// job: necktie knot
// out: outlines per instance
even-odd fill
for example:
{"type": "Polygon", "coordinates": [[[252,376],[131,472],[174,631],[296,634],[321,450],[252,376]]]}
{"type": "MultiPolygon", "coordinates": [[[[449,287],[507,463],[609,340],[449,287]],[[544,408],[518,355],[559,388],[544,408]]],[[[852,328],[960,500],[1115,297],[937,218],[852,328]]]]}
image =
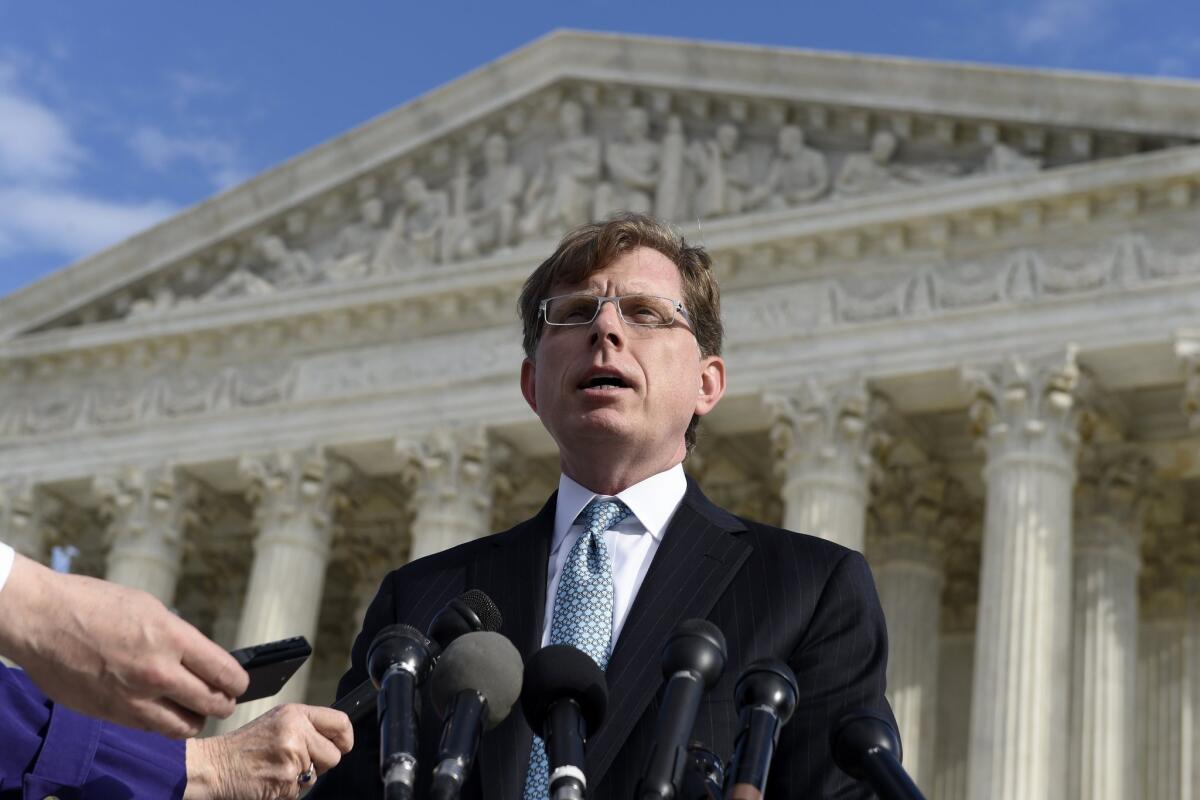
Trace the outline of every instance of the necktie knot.
{"type": "Polygon", "coordinates": [[[631,510],[620,500],[616,498],[606,498],[596,497],[586,506],[580,516],[581,521],[587,533],[600,533],[611,529],[625,519],[632,515],[631,510]]]}

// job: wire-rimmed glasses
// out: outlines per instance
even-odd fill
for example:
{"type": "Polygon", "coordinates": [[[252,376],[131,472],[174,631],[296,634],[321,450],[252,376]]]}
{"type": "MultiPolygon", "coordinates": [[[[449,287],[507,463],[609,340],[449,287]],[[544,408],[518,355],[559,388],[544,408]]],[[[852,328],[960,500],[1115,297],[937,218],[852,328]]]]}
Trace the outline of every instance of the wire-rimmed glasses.
{"type": "Polygon", "coordinates": [[[667,327],[673,324],[676,314],[680,315],[684,320],[690,322],[686,309],[681,301],[655,295],[641,294],[610,296],[587,294],[569,294],[543,299],[539,305],[542,317],[548,325],[560,327],[588,325],[594,321],[604,304],[610,302],[614,304],[620,317],[626,324],[643,327],[667,327]]]}

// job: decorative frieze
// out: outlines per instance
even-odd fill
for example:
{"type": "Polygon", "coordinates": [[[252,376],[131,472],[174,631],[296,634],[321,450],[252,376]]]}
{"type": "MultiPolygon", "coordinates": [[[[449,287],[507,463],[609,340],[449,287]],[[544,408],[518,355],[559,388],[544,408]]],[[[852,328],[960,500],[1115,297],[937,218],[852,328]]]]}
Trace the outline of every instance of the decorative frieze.
{"type": "Polygon", "coordinates": [[[221,302],[236,297],[259,297],[304,286],[401,274],[502,253],[525,242],[554,240],[564,230],[617,209],[652,212],[669,220],[717,219],[822,204],[832,204],[976,176],[1022,174],[1136,151],[1128,138],[1088,132],[1092,145],[1081,151],[1076,140],[1081,133],[938,116],[710,95],[686,89],[671,90],[579,82],[551,87],[497,111],[470,128],[378,164],[358,179],[309,198],[264,224],[187,258],[77,314],[67,324],[116,318],[147,319],[186,305],[221,302]]]}

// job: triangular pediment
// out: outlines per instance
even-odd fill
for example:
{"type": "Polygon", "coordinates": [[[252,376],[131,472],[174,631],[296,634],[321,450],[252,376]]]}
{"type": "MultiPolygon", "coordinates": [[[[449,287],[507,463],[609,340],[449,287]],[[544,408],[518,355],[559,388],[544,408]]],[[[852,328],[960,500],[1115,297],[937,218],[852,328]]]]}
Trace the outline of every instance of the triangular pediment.
{"type": "Polygon", "coordinates": [[[490,259],[511,261],[515,254],[546,254],[556,237],[575,224],[621,209],[649,211],[678,222],[720,227],[737,218],[793,214],[798,218],[895,197],[898,204],[926,189],[972,180],[972,186],[1141,154],[1200,141],[1200,84],[1026,70],[559,31],[131,238],[0,301],[0,340],[49,329],[195,313],[229,304],[271,302],[276,295],[317,286],[371,281],[413,281],[490,259]]]}

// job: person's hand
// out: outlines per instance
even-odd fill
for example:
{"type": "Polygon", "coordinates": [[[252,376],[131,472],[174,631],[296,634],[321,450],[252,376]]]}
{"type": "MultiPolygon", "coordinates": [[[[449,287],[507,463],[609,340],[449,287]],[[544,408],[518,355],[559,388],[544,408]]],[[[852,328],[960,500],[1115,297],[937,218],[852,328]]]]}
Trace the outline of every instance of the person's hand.
{"type": "Polygon", "coordinates": [[[312,784],[307,781],[301,783],[300,776],[311,769],[310,779],[332,768],[353,747],[353,730],[348,716],[339,710],[324,707],[289,704],[276,707],[229,734],[187,741],[186,752],[187,784],[183,800],[272,800],[297,798],[301,790],[312,784]]]}
{"type": "Polygon", "coordinates": [[[147,593],[92,578],[55,572],[18,555],[8,580],[0,594],[0,653],[14,660],[52,700],[91,716],[177,738],[199,734],[206,716],[228,717],[234,709],[234,699],[247,689],[249,677],[235,659],[147,593]]]}

